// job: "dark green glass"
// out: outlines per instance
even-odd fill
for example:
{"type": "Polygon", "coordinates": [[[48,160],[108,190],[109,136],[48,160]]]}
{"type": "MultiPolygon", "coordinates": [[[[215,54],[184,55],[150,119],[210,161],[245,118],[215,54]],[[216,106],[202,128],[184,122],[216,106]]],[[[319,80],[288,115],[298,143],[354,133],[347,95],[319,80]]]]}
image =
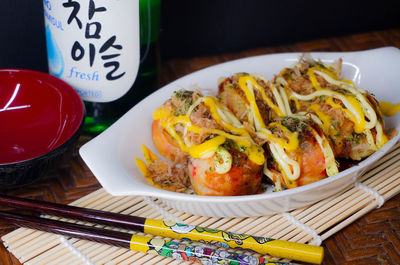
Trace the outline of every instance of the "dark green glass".
{"type": "Polygon", "coordinates": [[[90,135],[97,135],[106,129],[136,104],[144,98],[153,92],[158,88],[158,81],[157,76],[160,63],[159,48],[160,14],[160,0],[139,0],[140,5],[139,9],[140,13],[140,64],[136,80],[130,90],[123,96],[115,101],[102,103],[90,102],[85,101],[86,115],[84,127],[84,133],[90,135]]]}

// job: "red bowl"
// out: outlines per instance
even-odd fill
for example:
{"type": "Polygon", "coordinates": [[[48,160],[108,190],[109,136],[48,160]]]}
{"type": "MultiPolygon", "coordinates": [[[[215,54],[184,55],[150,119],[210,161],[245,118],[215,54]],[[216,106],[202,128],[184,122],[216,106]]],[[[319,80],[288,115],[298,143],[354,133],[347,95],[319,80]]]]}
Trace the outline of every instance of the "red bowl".
{"type": "Polygon", "coordinates": [[[30,70],[12,69],[2,69],[0,73],[0,187],[25,184],[39,177],[62,156],[70,145],[74,143],[79,136],[84,120],[84,106],[82,100],[72,87],[60,79],[45,73],[30,70]]]}

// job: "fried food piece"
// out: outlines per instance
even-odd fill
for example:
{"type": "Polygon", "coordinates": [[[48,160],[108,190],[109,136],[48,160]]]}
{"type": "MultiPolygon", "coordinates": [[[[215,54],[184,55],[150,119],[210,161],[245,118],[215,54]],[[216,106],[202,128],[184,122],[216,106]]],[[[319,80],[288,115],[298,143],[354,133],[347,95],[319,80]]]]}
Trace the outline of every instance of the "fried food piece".
{"type": "Polygon", "coordinates": [[[313,120],[320,125],[324,133],[328,138],[334,151],[335,157],[356,160],[360,160],[370,155],[381,147],[387,142],[389,138],[385,133],[385,128],[384,121],[377,102],[370,93],[360,88],[356,87],[352,81],[341,78],[340,73],[342,63],[340,59],[336,64],[327,64],[304,57],[302,60],[291,68],[284,69],[275,79],[275,85],[280,88],[285,90],[287,94],[290,106],[294,113],[299,113],[304,114],[308,113],[312,114],[313,120]]]}
{"type": "MultiPolygon", "coordinates": [[[[253,194],[260,188],[262,170],[265,159],[262,147],[255,144],[248,133],[230,111],[218,102],[216,98],[205,97],[195,92],[187,91],[178,91],[165,103],[156,110],[153,115],[152,138],[157,149],[164,157],[186,169],[188,179],[190,179],[191,188],[199,195],[216,195],[223,196],[253,194]]],[[[149,170],[151,177],[157,184],[168,183],[167,189],[171,189],[171,185],[177,181],[168,174],[176,168],[172,167],[163,174],[157,171],[157,175],[150,173],[154,172],[149,170]]],[[[177,186],[180,191],[182,188],[177,186]]]]}

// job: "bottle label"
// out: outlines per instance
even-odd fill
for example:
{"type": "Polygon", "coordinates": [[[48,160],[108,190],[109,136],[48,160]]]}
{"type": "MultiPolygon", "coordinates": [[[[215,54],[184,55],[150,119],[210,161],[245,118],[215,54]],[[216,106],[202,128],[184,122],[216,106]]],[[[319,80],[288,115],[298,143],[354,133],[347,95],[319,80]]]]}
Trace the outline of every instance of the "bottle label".
{"type": "Polygon", "coordinates": [[[93,102],[107,102],[115,100],[123,96],[132,86],[136,78],[140,61],[139,0],[43,0],[44,5],[45,27],[49,72],[70,84],[76,90],[83,100],[93,102]]]}

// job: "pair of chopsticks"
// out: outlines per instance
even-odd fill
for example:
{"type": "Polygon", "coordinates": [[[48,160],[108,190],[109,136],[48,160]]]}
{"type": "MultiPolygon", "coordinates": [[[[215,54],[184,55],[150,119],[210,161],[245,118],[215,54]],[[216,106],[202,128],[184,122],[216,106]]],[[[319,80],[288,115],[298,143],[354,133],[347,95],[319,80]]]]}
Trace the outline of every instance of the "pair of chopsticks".
{"type": "Polygon", "coordinates": [[[162,236],[164,238],[155,238],[127,232],[123,232],[80,224],[60,221],[31,215],[25,215],[0,211],[0,221],[12,223],[19,226],[67,236],[126,248],[138,251],[202,263],[208,261],[212,264],[218,264],[223,261],[230,264],[249,264],[255,261],[259,264],[290,264],[251,255],[242,254],[228,250],[223,250],[203,243],[219,242],[218,247],[255,251],[260,254],[317,264],[321,263],[323,259],[323,251],[322,247],[242,234],[167,221],[157,220],[72,206],[0,195],[0,205],[29,211],[35,213],[51,215],[93,223],[122,228],[147,234],[162,236]]]}

